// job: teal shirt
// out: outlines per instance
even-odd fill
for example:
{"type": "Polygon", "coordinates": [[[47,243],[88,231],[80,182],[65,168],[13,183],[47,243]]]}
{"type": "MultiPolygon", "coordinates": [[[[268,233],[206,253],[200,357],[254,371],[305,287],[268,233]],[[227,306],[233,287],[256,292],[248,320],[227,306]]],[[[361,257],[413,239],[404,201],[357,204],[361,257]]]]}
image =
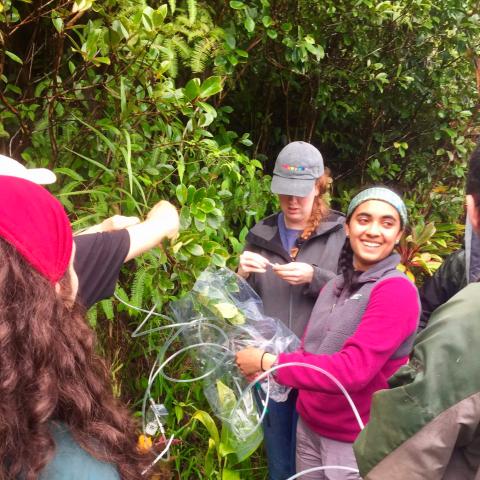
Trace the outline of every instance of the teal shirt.
{"type": "Polygon", "coordinates": [[[56,445],[55,456],[40,475],[40,480],[120,480],[117,468],[113,465],[97,460],[79,446],[75,441],[65,426],[61,425],[55,424],[52,431],[56,445]]]}

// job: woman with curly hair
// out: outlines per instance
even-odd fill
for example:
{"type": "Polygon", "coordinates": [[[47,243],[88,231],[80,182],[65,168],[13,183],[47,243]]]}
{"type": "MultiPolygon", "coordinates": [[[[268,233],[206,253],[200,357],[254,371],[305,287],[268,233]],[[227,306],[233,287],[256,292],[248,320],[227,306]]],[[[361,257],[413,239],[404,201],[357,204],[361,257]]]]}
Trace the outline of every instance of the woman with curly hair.
{"type": "MultiPolygon", "coordinates": [[[[262,299],[266,315],[281,319],[298,337],[302,336],[316,299],[323,285],[336,274],[339,256],[345,237],[343,226],[345,216],[330,209],[325,198],[332,180],[329,171],[324,166],[322,155],[314,146],[306,142],[296,141],[285,146],[276,159],[270,191],[278,195],[281,211],[261,220],[247,234],[245,249],[240,258],[238,274],[245,278],[262,299]]],[[[284,403],[270,400],[263,427],[268,462],[269,480],[283,480],[293,475],[295,468],[295,435],[297,418],[295,407],[297,391],[293,389],[284,403]]]]}
{"type": "Polygon", "coordinates": [[[147,460],[138,453],[135,440],[136,427],[127,410],[113,396],[106,364],[95,352],[95,337],[74,300],[78,284],[73,268],[72,233],[68,219],[61,204],[42,187],[23,179],[0,176],[0,465],[0,479],[53,480],[67,479],[138,480],[147,460]]]}

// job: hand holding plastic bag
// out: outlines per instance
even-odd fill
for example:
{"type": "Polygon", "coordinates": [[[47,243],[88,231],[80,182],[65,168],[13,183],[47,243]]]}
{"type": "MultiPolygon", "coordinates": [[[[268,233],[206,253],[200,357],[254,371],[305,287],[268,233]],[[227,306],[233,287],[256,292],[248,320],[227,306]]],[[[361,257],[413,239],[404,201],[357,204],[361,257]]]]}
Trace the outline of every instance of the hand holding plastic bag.
{"type": "MultiPolygon", "coordinates": [[[[213,411],[222,421],[228,423],[239,440],[257,442],[261,435],[258,425],[258,413],[251,394],[244,397],[241,405],[232,413],[238,399],[248,383],[236,366],[234,358],[236,352],[247,347],[256,347],[274,354],[293,351],[299,347],[299,340],[281,321],[264,315],[262,301],[247,282],[230,270],[209,268],[203,272],[190,292],[180,300],[170,304],[176,323],[191,322],[191,328],[183,327],[179,333],[186,345],[206,345],[190,351],[193,358],[193,364],[197,375],[203,378],[203,386],[205,394],[213,411]],[[252,431],[252,439],[247,438],[252,431]]],[[[282,401],[288,396],[289,388],[280,385],[269,379],[269,396],[275,400],[282,401]]],[[[262,388],[267,389],[267,381],[263,381],[262,388]]]]}

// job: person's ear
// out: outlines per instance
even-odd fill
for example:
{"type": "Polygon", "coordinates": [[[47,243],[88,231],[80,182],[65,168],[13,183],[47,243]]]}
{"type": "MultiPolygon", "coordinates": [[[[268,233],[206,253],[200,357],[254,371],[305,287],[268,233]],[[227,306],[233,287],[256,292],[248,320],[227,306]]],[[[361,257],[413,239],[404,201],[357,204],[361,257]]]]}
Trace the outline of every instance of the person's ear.
{"type": "Polygon", "coordinates": [[[349,229],[349,225],[346,223],[345,222],[344,227],[345,233],[347,238],[348,238],[350,233],[349,229]]]}
{"type": "Polygon", "coordinates": [[[395,245],[398,245],[402,236],[404,232],[404,231],[402,228],[397,235],[396,238],[395,245]]]}
{"type": "Polygon", "coordinates": [[[467,195],[466,200],[467,214],[469,218],[473,228],[477,233],[480,231],[480,213],[478,208],[476,207],[474,199],[472,195],[467,195]]]}

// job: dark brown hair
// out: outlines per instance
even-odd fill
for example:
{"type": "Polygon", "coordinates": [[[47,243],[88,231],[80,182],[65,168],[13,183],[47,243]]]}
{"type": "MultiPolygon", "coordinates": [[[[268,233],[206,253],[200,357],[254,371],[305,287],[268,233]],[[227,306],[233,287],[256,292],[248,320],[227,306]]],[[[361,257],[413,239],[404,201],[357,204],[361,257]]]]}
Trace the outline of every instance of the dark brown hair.
{"type": "Polygon", "coordinates": [[[95,340],[93,332],[86,323],[81,308],[67,300],[70,281],[68,272],[61,281],[63,294],[57,294],[52,284],[29,265],[14,247],[0,238],[0,478],[10,480],[22,475],[28,480],[36,479],[54,455],[55,445],[51,432],[53,422],[61,422],[69,431],[81,447],[96,458],[116,465],[123,480],[139,480],[146,458],[137,453],[135,437],[136,426],[128,412],[113,396],[105,363],[94,351],[95,340]]]}

